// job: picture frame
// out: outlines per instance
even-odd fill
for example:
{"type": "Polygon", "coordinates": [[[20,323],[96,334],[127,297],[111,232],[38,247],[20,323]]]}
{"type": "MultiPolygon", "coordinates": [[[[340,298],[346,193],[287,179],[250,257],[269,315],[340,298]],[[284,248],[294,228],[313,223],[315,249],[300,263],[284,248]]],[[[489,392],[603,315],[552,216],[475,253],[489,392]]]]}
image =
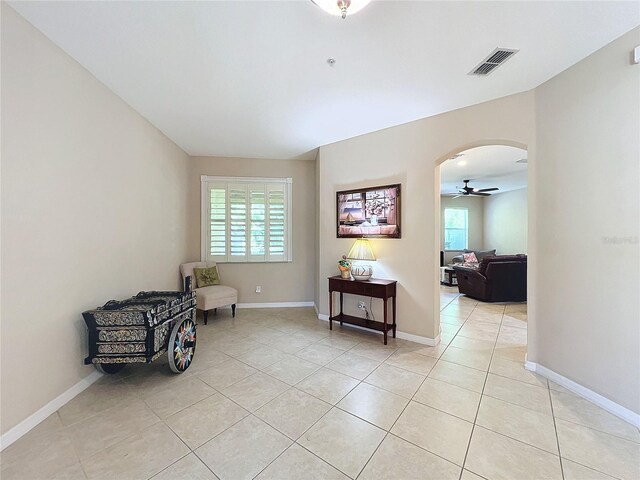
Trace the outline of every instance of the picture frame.
{"type": "Polygon", "coordinates": [[[336,192],[336,229],[337,238],[401,238],[401,185],[397,184],[387,185],[340,191],[336,192]]]}

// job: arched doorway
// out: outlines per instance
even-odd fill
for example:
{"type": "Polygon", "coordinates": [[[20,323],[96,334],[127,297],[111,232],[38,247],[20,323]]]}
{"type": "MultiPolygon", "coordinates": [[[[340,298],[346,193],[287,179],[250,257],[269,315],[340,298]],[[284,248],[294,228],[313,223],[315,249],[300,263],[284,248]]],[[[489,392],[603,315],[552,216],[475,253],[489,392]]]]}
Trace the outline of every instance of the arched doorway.
{"type": "Polygon", "coordinates": [[[468,361],[470,367],[478,366],[496,368],[520,368],[525,361],[528,341],[528,311],[523,296],[528,289],[526,260],[513,263],[507,268],[503,267],[513,254],[526,255],[528,250],[528,186],[527,182],[528,158],[526,146],[516,142],[502,141],[484,141],[462,147],[439,159],[435,168],[437,225],[439,236],[436,265],[440,265],[440,291],[435,301],[441,305],[438,310],[441,347],[444,356],[458,354],[473,349],[468,361]],[[465,275],[459,286],[452,264],[482,270],[482,258],[491,255],[498,255],[494,260],[500,262],[491,268],[493,276],[501,272],[502,280],[487,283],[506,285],[506,292],[495,288],[492,295],[479,282],[483,275],[472,273],[465,275]],[[511,296],[519,284],[521,293],[511,296]],[[474,255],[462,256],[467,251],[472,251],[474,255]]]}

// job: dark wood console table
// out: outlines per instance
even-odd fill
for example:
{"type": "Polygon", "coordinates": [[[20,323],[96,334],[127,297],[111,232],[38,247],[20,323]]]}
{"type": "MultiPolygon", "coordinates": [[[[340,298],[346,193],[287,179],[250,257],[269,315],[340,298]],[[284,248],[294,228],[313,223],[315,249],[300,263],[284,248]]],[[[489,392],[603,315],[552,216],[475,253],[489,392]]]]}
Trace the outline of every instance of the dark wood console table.
{"type": "Polygon", "coordinates": [[[387,345],[387,331],[392,330],[393,339],[396,337],[396,287],[397,281],[371,278],[367,281],[346,280],[341,278],[341,276],[328,277],[329,283],[329,324],[332,331],[332,321],[339,321],[341,325],[344,323],[367,328],[383,332],[384,340],[384,344],[387,345]],[[384,306],[384,315],[383,322],[376,321],[345,314],[343,312],[343,295],[345,293],[383,299],[384,306]],[[338,315],[333,316],[333,292],[340,292],[340,311],[338,315]],[[392,323],[388,323],[388,300],[390,297],[392,301],[392,323]]]}

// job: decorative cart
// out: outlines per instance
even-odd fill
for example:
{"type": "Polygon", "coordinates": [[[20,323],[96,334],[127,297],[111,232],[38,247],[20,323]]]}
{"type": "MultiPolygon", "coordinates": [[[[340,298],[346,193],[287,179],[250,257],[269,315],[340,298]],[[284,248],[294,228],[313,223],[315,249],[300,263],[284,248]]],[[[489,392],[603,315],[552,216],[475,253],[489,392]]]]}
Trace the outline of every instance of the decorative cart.
{"type": "Polygon", "coordinates": [[[196,346],[196,297],[188,281],[185,292],[165,291],[140,292],[136,296],[121,301],[111,300],[101,307],[83,312],[83,317],[89,331],[89,355],[85,360],[85,364],[93,364],[104,373],[116,373],[130,363],[150,363],[166,352],[171,370],[178,374],[184,372],[192,362],[196,346]]]}

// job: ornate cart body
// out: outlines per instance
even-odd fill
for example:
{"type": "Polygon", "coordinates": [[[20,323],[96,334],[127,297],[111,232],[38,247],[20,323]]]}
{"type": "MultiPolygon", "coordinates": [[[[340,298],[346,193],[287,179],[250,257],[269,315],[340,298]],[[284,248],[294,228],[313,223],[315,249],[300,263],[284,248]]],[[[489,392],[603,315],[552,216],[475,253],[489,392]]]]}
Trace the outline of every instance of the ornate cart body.
{"type": "Polygon", "coordinates": [[[89,332],[89,355],[85,360],[85,364],[93,364],[104,373],[115,373],[130,363],[150,363],[167,352],[170,368],[177,373],[181,373],[189,367],[195,353],[196,339],[196,296],[188,284],[185,292],[165,291],[140,292],[136,296],[121,301],[111,300],[101,307],[83,312],[83,316],[89,332]]]}

